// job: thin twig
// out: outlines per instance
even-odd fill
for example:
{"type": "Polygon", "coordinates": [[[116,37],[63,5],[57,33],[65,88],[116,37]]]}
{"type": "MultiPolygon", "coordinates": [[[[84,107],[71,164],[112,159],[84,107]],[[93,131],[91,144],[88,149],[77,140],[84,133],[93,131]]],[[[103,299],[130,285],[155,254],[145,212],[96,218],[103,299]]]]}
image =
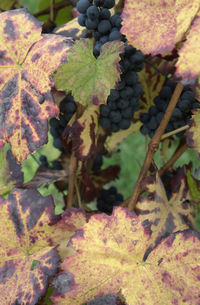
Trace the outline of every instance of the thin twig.
{"type": "Polygon", "coordinates": [[[75,154],[73,151],[70,158],[69,169],[69,180],[68,189],[67,204],[67,208],[71,208],[73,203],[74,191],[74,187],[76,176],[77,158],[76,160],[75,154]]]}
{"type": "Polygon", "coordinates": [[[158,148],[160,141],[162,135],[165,130],[168,123],[172,114],[177,103],[184,86],[180,83],[178,83],[167,108],[164,116],[150,143],[149,146],[143,166],[141,170],[137,181],[133,192],[130,199],[128,206],[128,209],[132,211],[135,207],[139,196],[141,192],[141,183],[144,178],[146,175],[152,161],[154,155],[158,148]]]}
{"type": "Polygon", "coordinates": [[[53,22],[55,17],[54,10],[55,4],[55,0],[51,0],[50,7],[50,21],[52,21],[53,22]]]}
{"type": "MultiPolygon", "coordinates": [[[[56,3],[55,2],[54,9],[54,13],[55,13],[59,10],[63,8],[71,5],[71,2],[67,0],[63,0],[63,1],[56,3]]],[[[51,9],[51,6],[49,6],[49,7],[38,12],[33,15],[36,17],[38,17],[42,15],[49,14],[51,9]]]]}
{"type": "Polygon", "coordinates": [[[76,194],[78,202],[79,208],[82,208],[82,206],[80,194],[77,182],[77,180],[75,177],[75,184],[76,194]]]}
{"type": "Polygon", "coordinates": [[[171,136],[183,131],[188,129],[189,127],[189,125],[184,125],[186,126],[183,126],[170,132],[163,134],[161,138],[161,141],[171,136]]]}
{"type": "Polygon", "coordinates": [[[164,167],[161,167],[159,171],[159,175],[161,176],[173,166],[173,165],[179,158],[187,149],[187,147],[185,139],[185,137],[180,143],[173,155],[163,166],[164,167]]]}
{"type": "Polygon", "coordinates": [[[160,70],[151,62],[147,59],[145,57],[144,62],[145,62],[152,67],[159,73],[166,77],[167,79],[167,75],[165,74],[160,70]]]}

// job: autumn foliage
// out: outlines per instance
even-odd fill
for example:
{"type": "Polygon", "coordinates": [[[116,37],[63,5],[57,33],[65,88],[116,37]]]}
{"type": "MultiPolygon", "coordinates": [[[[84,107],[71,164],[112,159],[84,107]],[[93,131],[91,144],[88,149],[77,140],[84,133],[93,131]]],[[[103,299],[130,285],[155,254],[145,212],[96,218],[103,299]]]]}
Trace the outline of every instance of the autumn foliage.
{"type": "MultiPolygon", "coordinates": [[[[93,170],[94,158],[99,154],[110,155],[127,136],[138,131],[141,127],[140,114],[148,110],[163,87],[169,74],[182,90],[182,85],[189,85],[195,95],[196,100],[200,102],[200,65],[199,46],[200,0],[137,1],[125,0],[121,15],[123,20],[121,31],[130,45],[141,50],[145,57],[144,69],[138,73],[143,92],[140,99],[141,107],[136,113],[129,129],[111,134],[99,125],[100,106],[106,104],[111,89],[117,87],[122,71],[120,64],[120,54],[124,52],[124,43],[118,40],[105,43],[98,58],[93,57],[93,40],[90,33],[78,25],[77,17],[46,34],[42,32],[42,23],[25,8],[14,7],[16,1],[0,2],[0,106],[0,305],[7,305],[98,305],[111,303],[121,305],[150,305],[177,304],[200,305],[200,236],[196,221],[199,210],[199,180],[193,176],[191,163],[174,170],[169,186],[164,185],[160,171],[152,160],[163,135],[159,135],[150,142],[145,161],[150,158],[149,167],[141,169],[142,181],[138,187],[138,196],[126,200],[108,215],[86,205],[97,198],[104,185],[119,177],[119,165],[113,165],[103,169],[93,170]],[[63,96],[73,95],[77,109],[65,127],[61,139],[65,152],[59,159],[62,169],[40,166],[31,181],[25,184],[22,165],[29,155],[48,142],[49,118],[59,117],[59,104],[63,96]],[[64,212],[59,215],[55,214],[56,199],[51,196],[42,196],[38,190],[41,185],[47,185],[55,184],[65,200],[64,212]],[[135,200],[134,211],[130,207],[131,200],[135,200]],[[167,187],[171,190],[168,197],[167,187]]],[[[182,143],[200,153],[200,110],[194,110],[182,143]]],[[[174,159],[168,167],[173,168],[174,159]]]]}

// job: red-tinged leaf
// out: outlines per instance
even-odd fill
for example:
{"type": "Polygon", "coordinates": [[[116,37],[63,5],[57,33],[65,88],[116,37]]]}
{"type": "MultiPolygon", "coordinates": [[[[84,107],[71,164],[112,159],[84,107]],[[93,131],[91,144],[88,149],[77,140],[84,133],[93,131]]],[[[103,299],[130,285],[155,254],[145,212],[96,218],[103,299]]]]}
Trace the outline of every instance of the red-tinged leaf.
{"type": "Polygon", "coordinates": [[[190,26],[191,22],[198,11],[200,6],[199,0],[192,0],[194,1],[186,0],[176,1],[172,0],[164,1],[166,0],[148,1],[149,2],[137,0],[136,1],[126,0],[122,16],[123,22],[121,31],[126,37],[129,43],[139,49],[145,54],[151,53],[153,55],[161,54],[167,51],[172,51],[174,48],[176,43],[180,41],[190,26]]]}
{"type": "Polygon", "coordinates": [[[78,21],[78,17],[73,19],[72,20],[65,24],[56,28],[53,30],[53,34],[57,34],[72,38],[75,40],[77,40],[81,38],[87,38],[88,36],[88,30],[85,28],[79,25],[78,21]]]}
{"type": "Polygon", "coordinates": [[[63,261],[70,252],[68,251],[70,250],[67,246],[69,240],[75,232],[79,229],[87,222],[87,218],[86,214],[84,210],[71,208],[71,209],[66,210],[62,215],[61,213],[61,220],[58,222],[56,224],[53,228],[50,239],[50,244],[55,247],[55,246],[60,245],[57,249],[58,252],[62,260],[63,261]]]}
{"type": "Polygon", "coordinates": [[[50,76],[57,68],[61,63],[67,60],[67,52],[73,43],[69,38],[65,38],[58,35],[41,35],[41,23],[31,15],[30,15],[26,9],[19,9],[0,14],[1,21],[0,28],[0,52],[1,56],[0,61],[0,111],[1,115],[0,128],[0,146],[4,145],[8,141],[11,145],[12,153],[17,161],[21,162],[27,158],[28,154],[32,152],[42,145],[47,143],[48,119],[49,117],[58,115],[58,108],[54,103],[52,95],[50,90],[53,83],[50,76]]]}
{"type": "Polygon", "coordinates": [[[105,169],[97,171],[89,176],[87,172],[86,171],[83,175],[83,183],[85,187],[84,200],[86,202],[90,202],[100,195],[99,194],[99,193],[103,186],[104,185],[118,178],[120,170],[120,167],[117,165],[112,165],[105,169]]]}
{"type": "Polygon", "coordinates": [[[99,107],[98,107],[94,105],[89,105],[91,106],[87,107],[82,116],[77,120],[76,120],[72,126],[71,130],[72,136],[72,150],[74,151],[77,158],[83,160],[90,158],[94,153],[96,145],[98,126],[99,107]]]}
{"type": "Polygon", "coordinates": [[[87,224],[71,238],[69,245],[77,251],[74,255],[67,257],[61,267],[63,271],[58,277],[62,275],[65,281],[59,281],[56,286],[57,292],[54,292],[52,299],[54,305],[79,305],[93,299],[105,294],[112,294],[121,291],[126,300],[127,304],[141,305],[141,300],[143,305],[184,304],[184,299],[188,305],[198,304],[199,298],[200,267],[199,263],[200,249],[200,234],[194,231],[188,230],[170,235],[169,238],[165,239],[147,256],[145,262],[143,258],[148,242],[144,229],[138,217],[133,213],[120,207],[116,207],[111,217],[104,214],[92,216],[87,224]]]}
{"type": "Polygon", "coordinates": [[[132,134],[139,131],[142,124],[141,122],[131,122],[131,126],[126,130],[121,130],[118,132],[113,133],[109,136],[106,139],[105,145],[106,147],[110,152],[114,150],[118,145],[120,143],[127,137],[131,134],[132,134]]]}
{"type": "Polygon", "coordinates": [[[37,188],[44,184],[44,185],[48,185],[54,182],[62,180],[68,180],[68,169],[66,170],[57,170],[41,167],[40,166],[32,180],[27,183],[23,185],[23,188],[37,188]]]}
{"type": "Polygon", "coordinates": [[[21,170],[21,165],[17,164],[10,150],[6,153],[3,149],[0,152],[0,195],[3,195],[8,192],[15,187],[21,187],[23,183],[24,179],[23,173],[21,170]]]}
{"type": "Polygon", "coordinates": [[[122,42],[118,41],[108,42],[102,46],[100,56],[96,59],[93,55],[93,43],[91,39],[79,39],[75,44],[68,55],[68,63],[63,64],[57,71],[55,75],[57,90],[64,90],[67,92],[72,91],[72,94],[75,100],[84,105],[94,104],[95,105],[106,104],[107,97],[110,93],[110,89],[115,87],[120,78],[120,66],[119,64],[120,58],[119,54],[123,52],[124,46],[122,42]]]}
{"type": "Polygon", "coordinates": [[[193,22],[191,26],[190,31],[187,37],[187,39],[184,43],[182,47],[178,52],[179,56],[178,60],[176,64],[176,70],[175,77],[181,79],[184,83],[189,81],[190,83],[191,79],[195,79],[199,76],[200,72],[200,58],[199,53],[200,43],[198,38],[199,36],[200,30],[199,32],[200,24],[200,17],[196,17],[193,22]]]}
{"type": "Polygon", "coordinates": [[[194,111],[194,115],[192,115],[192,117],[190,121],[190,128],[186,131],[185,136],[186,134],[187,145],[192,148],[198,151],[199,155],[200,153],[200,139],[199,135],[200,129],[200,111],[199,109],[194,111]]]}
{"type": "MultiPolygon", "coordinates": [[[[141,84],[143,89],[143,93],[141,97],[140,96],[141,107],[140,111],[137,112],[138,117],[140,113],[144,111],[148,111],[149,107],[153,105],[154,103],[154,98],[159,95],[160,92],[167,78],[160,73],[153,67],[145,63],[144,65],[144,69],[138,73],[139,77],[139,81],[141,84]]],[[[156,68],[157,65],[154,59],[154,64],[156,68]]]]}
{"type": "Polygon", "coordinates": [[[14,189],[9,195],[7,201],[0,197],[0,250],[0,304],[28,304],[35,305],[40,297],[45,294],[49,277],[54,275],[57,269],[59,261],[58,255],[55,249],[51,247],[48,238],[51,235],[52,227],[48,225],[55,219],[53,201],[51,196],[43,197],[35,190],[24,190],[14,189]]]}
{"type": "Polygon", "coordinates": [[[173,180],[172,183],[175,187],[177,191],[172,190],[172,194],[170,200],[168,200],[161,179],[157,175],[156,181],[148,185],[147,184],[145,189],[151,193],[153,193],[153,196],[147,197],[142,197],[138,202],[135,210],[141,221],[147,236],[149,236],[150,244],[147,252],[160,242],[160,240],[174,232],[191,228],[195,228],[195,224],[196,222],[195,218],[196,214],[195,206],[186,202],[190,197],[189,191],[186,179],[182,169],[173,180]]]}

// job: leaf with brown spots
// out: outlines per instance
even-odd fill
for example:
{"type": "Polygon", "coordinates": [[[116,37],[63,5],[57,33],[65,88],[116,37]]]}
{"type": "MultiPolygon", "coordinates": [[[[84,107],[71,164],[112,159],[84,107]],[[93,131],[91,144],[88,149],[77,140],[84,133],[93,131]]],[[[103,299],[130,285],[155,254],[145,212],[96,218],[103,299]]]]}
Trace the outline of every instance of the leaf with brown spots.
{"type": "Polygon", "coordinates": [[[53,229],[51,233],[50,242],[50,243],[53,247],[58,245],[57,250],[63,262],[67,255],[71,254],[73,250],[68,247],[67,246],[69,240],[75,232],[81,228],[87,221],[87,217],[85,211],[80,209],[71,208],[71,209],[66,210],[65,212],[61,214],[61,220],[57,222],[53,229]]]}
{"type": "Polygon", "coordinates": [[[63,272],[58,275],[54,281],[54,285],[56,290],[53,294],[52,299],[54,305],[80,305],[100,296],[108,294],[115,294],[121,291],[126,300],[126,303],[130,305],[141,305],[141,299],[143,305],[184,304],[191,305],[198,304],[199,298],[200,268],[200,233],[189,230],[173,234],[161,242],[144,260],[144,256],[148,242],[148,237],[145,233],[144,228],[139,218],[134,213],[120,207],[116,207],[111,217],[104,214],[95,215],[90,218],[89,222],[82,227],[71,239],[68,246],[72,247],[77,253],[67,257],[61,266],[63,272]]]}
{"type": "Polygon", "coordinates": [[[89,105],[91,106],[87,107],[82,116],[77,120],[73,123],[71,130],[72,145],[72,149],[75,153],[75,154],[78,159],[85,160],[91,157],[94,153],[96,145],[98,126],[99,107],[98,107],[94,105],[89,105]]]}
{"type": "Polygon", "coordinates": [[[69,38],[65,38],[58,35],[53,35],[47,34],[41,35],[41,23],[31,15],[30,15],[26,9],[19,9],[0,14],[1,21],[0,26],[0,148],[8,141],[11,145],[12,153],[17,161],[21,162],[27,158],[28,154],[47,142],[48,123],[47,118],[58,115],[58,108],[54,103],[51,91],[51,86],[53,86],[53,82],[50,76],[57,68],[59,65],[67,60],[67,52],[73,43],[69,38]]]}
{"type": "Polygon", "coordinates": [[[64,90],[67,92],[72,91],[72,94],[75,100],[84,105],[94,104],[95,105],[106,104],[108,95],[110,94],[110,89],[114,88],[120,79],[120,66],[119,64],[120,58],[119,54],[123,52],[124,46],[122,42],[116,41],[106,43],[102,46],[100,56],[96,59],[93,55],[93,43],[91,39],[79,39],[71,49],[68,55],[68,62],[59,67],[55,74],[56,84],[56,88],[59,90],[64,90]]]}
{"type": "Polygon", "coordinates": [[[148,197],[141,197],[136,206],[135,210],[141,221],[147,236],[148,236],[150,243],[147,253],[160,242],[160,240],[174,232],[191,228],[195,228],[195,224],[196,222],[195,218],[196,214],[195,206],[186,202],[190,199],[190,196],[186,178],[184,171],[184,168],[181,168],[171,181],[171,185],[175,188],[171,190],[172,192],[171,197],[168,201],[165,190],[161,180],[157,174],[156,181],[152,183],[146,185],[145,189],[153,194],[148,197]]]}
{"type": "Polygon", "coordinates": [[[179,56],[178,60],[176,64],[176,71],[175,76],[177,79],[181,79],[182,82],[185,83],[191,82],[191,80],[195,80],[199,75],[200,73],[200,57],[199,53],[200,43],[198,37],[199,39],[200,29],[200,18],[199,16],[194,19],[194,20],[191,26],[190,31],[187,37],[187,39],[183,44],[182,48],[178,51],[179,56]]]}
{"type": "Polygon", "coordinates": [[[17,164],[10,150],[8,151],[0,150],[0,195],[4,195],[5,194],[15,187],[21,187],[23,183],[24,180],[23,173],[21,170],[21,165],[17,164]]]}
{"type": "Polygon", "coordinates": [[[78,17],[75,18],[65,24],[54,29],[52,33],[55,34],[63,35],[63,36],[72,38],[75,40],[77,40],[81,38],[87,38],[88,36],[88,30],[85,28],[79,25],[78,21],[78,17]]]}
{"type": "Polygon", "coordinates": [[[150,62],[155,66],[153,67],[146,63],[144,63],[144,69],[138,73],[140,85],[141,83],[143,90],[143,92],[140,98],[141,107],[139,111],[136,113],[136,117],[138,118],[141,112],[147,112],[150,107],[150,106],[154,105],[154,99],[157,95],[158,96],[166,81],[166,77],[157,71],[156,68],[160,69],[159,68],[159,64],[163,63],[164,61],[157,58],[153,58],[150,62]]]}
{"type": "Polygon", "coordinates": [[[59,257],[54,247],[50,246],[49,237],[51,234],[53,227],[48,225],[55,219],[53,200],[51,196],[43,197],[35,190],[24,190],[14,189],[9,195],[7,201],[0,197],[0,284],[0,304],[4,305],[13,304],[24,304],[35,305],[40,297],[45,294],[49,277],[54,275],[57,270],[59,261],[59,257]]]}
{"type": "Polygon", "coordinates": [[[130,0],[126,0],[122,16],[123,21],[121,31],[126,37],[129,43],[130,44],[139,49],[145,54],[151,53],[152,55],[161,54],[167,51],[172,51],[177,43],[179,42],[190,27],[191,22],[197,13],[200,7],[199,0],[182,0],[178,1],[170,0],[145,1],[137,0],[132,1],[130,0]]]}

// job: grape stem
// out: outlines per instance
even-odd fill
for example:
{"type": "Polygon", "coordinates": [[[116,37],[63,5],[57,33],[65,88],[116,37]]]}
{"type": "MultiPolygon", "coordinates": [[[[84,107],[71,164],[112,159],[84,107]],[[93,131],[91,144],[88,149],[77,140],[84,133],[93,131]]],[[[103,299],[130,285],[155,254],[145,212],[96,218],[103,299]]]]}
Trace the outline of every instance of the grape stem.
{"type": "Polygon", "coordinates": [[[157,72],[161,74],[165,77],[167,77],[167,75],[165,74],[160,70],[151,62],[147,59],[145,57],[144,62],[146,63],[150,66],[154,68],[157,72]]]}
{"type": "Polygon", "coordinates": [[[68,189],[67,204],[67,208],[71,208],[73,203],[74,193],[74,188],[76,176],[77,160],[73,151],[70,158],[69,169],[69,180],[68,189]]]}
{"type": "Polygon", "coordinates": [[[53,22],[55,18],[55,14],[56,15],[54,11],[55,4],[55,0],[51,0],[50,7],[50,21],[52,21],[53,22]]]}
{"type": "Polygon", "coordinates": [[[181,155],[186,151],[187,147],[186,142],[184,137],[180,142],[179,145],[172,156],[163,166],[164,167],[161,167],[159,171],[159,175],[161,176],[172,167],[174,163],[178,160],[181,155]]]}
{"type": "Polygon", "coordinates": [[[154,155],[157,150],[158,149],[161,138],[165,130],[176,105],[183,89],[184,88],[183,84],[179,83],[177,83],[177,85],[172,96],[163,118],[152,139],[150,143],[149,144],[147,153],[145,159],[144,163],[141,170],[137,181],[133,192],[131,196],[128,204],[128,208],[130,211],[134,210],[140,194],[142,189],[141,184],[142,181],[146,175],[152,162],[154,155]]]}
{"type": "Polygon", "coordinates": [[[183,126],[170,132],[163,134],[161,138],[161,141],[167,138],[180,132],[188,129],[189,127],[189,125],[184,125],[186,126],[183,126]]]}

